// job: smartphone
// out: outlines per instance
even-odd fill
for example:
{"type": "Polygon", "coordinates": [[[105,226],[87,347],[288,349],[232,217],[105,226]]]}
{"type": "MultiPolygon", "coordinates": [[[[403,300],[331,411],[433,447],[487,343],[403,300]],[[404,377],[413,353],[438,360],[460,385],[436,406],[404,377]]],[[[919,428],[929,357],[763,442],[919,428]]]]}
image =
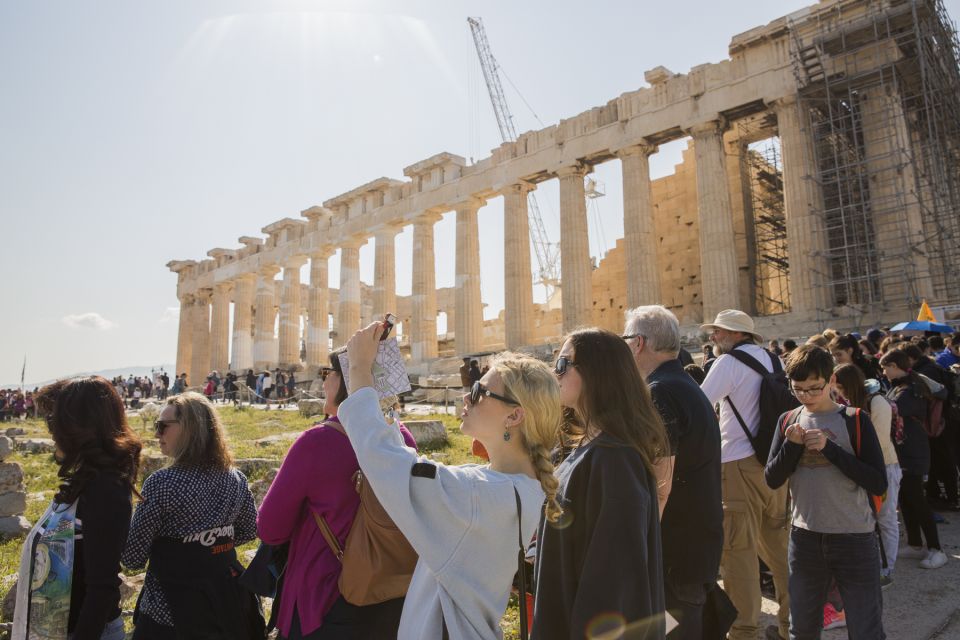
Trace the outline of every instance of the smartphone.
{"type": "Polygon", "coordinates": [[[395,324],[397,320],[393,314],[387,313],[384,318],[384,329],[383,333],[380,338],[381,341],[385,340],[389,335],[395,324]]]}

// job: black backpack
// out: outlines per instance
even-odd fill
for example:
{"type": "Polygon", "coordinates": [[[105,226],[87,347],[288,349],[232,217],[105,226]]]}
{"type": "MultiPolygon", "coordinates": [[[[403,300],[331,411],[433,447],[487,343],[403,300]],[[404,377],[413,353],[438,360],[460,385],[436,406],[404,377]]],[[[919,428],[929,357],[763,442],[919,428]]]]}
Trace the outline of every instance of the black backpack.
{"type": "Polygon", "coordinates": [[[737,408],[729,396],[724,398],[729,404],[754,450],[755,456],[760,463],[765,466],[768,460],[773,438],[780,416],[800,405],[799,401],[791,394],[786,376],[779,358],[771,352],[764,350],[770,358],[774,371],[767,371],[765,367],[748,353],[735,349],[728,354],[761,376],[759,403],[760,416],[757,434],[753,436],[737,408]]]}

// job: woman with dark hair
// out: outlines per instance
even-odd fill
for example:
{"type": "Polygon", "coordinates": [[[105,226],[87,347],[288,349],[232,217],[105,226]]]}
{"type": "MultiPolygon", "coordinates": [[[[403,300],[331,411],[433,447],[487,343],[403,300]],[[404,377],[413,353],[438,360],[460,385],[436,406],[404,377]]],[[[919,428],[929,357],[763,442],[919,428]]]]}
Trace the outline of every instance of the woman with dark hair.
{"type": "Polygon", "coordinates": [[[120,606],[120,558],[127,536],[132,508],[131,495],[135,490],[141,443],[127,424],[122,400],[109,382],[100,376],[59,381],[42,389],[35,400],[56,445],[55,454],[61,483],[50,506],[26,539],[21,560],[13,634],[16,640],[35,637],[68,638],[75,640],[121,640],[125,637],[120,606]]]}
{"type": "Polygon", "coordinates": [[[905,559],[920,559],[921,568],[936,569],[947,563],[947,557],[941,549],[936,522],[924,495],[923,478],[930,470],[930,452],[927,435],[923,427],[927,412],[927,404],[932,398],[931,392],[924,381],[912,371],[909,357],[901,350],[895,349],[886,353],[879,362],[892,386],[886,397],[896,403],[899,415],[903,420],[903,442],[895,445],[903,474],[899,492],[900,509],[907,533],[908,548],[899,551],[899,557],[905,559]],[[922,545],[921,530],[926,541],[926,550],[922,545]]]}
{"type": "Polygon", "coordinates": [[[143,588],[134,615],[134,640],[172,640],[176,638],[247,638],[250,626],[245,600],[234,579],[242,571],[234,547],[256,538],[256,508],[245,475],[234,467],[218,412],[208,398],[196,392],[186,392],[168,399],[155,424],[155,431],[162,453],[171,459],[170,464],[147,477],[142,486],[142,501],[135,511],[122,561],[127,568],[140,569],[149,562],[143,588]]]}
{"type": "Polygon", "coordinates": [[[879,384],[874,380],[867,381],[858,367],[851,363],[838,365],[834,371],[835,385],[836,391],[852,406],[860,409],[868,415],[876,431],[883,455],[887,481],[887,491],[882,505],[876,515],[887,561],[887,567],[881,567],[881,586],[885,587],[892,583],[892,573],[897,558],[899,541],[899,526],[897,518],[898,494],[903,473],[901,469],[895,446],[895,435],[892,431],[893,422],[892,402],[882,395],[879,384]]]}
{"type": "MultiPolygon", "coordinates": [[[[346,538],[359,506],[359,497],[352,480],[359,467],[356,455],[340,424],[338,416],[339,406],[349,396],[338,356],[346,350],[342,348],[330,354],[330,367],[323,381],[325,420],[302,433],[292,445],[261,505],[257,525],[262,542],[273,545],[290,543],[280,602],[276,625],[285,640],[305,640],[396,637],[404,600],[400,598],[362,607],[351,604],[341,596],[338,586],[341,565],[323,536],[314,515],[323,518],[341,544],[346,538]]],[[[416,449],[414,438],[402,424],[398,426],[406,446],[416,449]]]]}
{"type": "Polygon", "coordinates": [[[664,599],[659,516],[654,466],[657,459],[668,454],[668,444],[664,427],[629,347],[620,336],[605,330],[593,328],[574,331],[564,341],[554,368],[560,383],[560,399],[567,417],[566,431],[576,442],[575,448],[557,468],[558,499],[566,515],[556,524],[541,518],[538,534],[538,552],[535,571],[537,588],[532,639],[597,637],[616,629],[629,629],[624,638],[664,638],[664,599]]]}
{"type": "Polygon", "coordinates": [[[865,379],[871,379],[880,380],[882,372],[875,358],[863,354],[858,341],[853,335],[846,334],[835,337],[829,344],[829,349],[838,365],[852,364],[858,367],[863,374],[865,379]]]}

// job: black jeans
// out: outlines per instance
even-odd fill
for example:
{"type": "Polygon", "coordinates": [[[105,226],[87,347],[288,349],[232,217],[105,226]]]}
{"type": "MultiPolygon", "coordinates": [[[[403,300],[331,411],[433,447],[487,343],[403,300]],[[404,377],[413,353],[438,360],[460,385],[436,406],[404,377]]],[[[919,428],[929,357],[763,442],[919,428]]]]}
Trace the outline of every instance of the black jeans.
{"type": "Polygon", "coordinates": [[[298,611],[295,606],[289,635],[283,640],[365,640],[374,638],[388,640],[396,638],[404,602],[404,598],[398,598],[382,603],[365,606],[350,605],[341,595],[323,618],[321,627],[308,634],[304,635],[301,630],[298,611]]]}
{"type": "Polygon", "coordinates": [[[885,635],[882,626],[882,598],[879,577],[879,552],[876,533],[823,534],[792,527],[788,549],[790,609],[790,640],[820,640],[823,623],[823,609],[831,582],[835,579],[843,601],[849,639],[854,640],[885,640],[885,635]]]}
{"type": "Polygon", "coordinates": [[[899,494],[899,504],[907,535],[908,544],[915,547],[922,546],[921,529],[929,549],[940,549],[940,545],[937,528],[932,511],[925,498],[922,477],[905,471],[901,482],[899,494]]]}
{"type": "Polygon", "coordinates": [[[678,626],[666,636],[670,640],[701,640],[703,636],[703,609],[706,599],[707,587],[704,583],[684,584],[674,584],[668,577],[665,586],[665,595],[666,609],[678,622],[678,626]]]}
{"type": "Polygon", "coordinates": [[[956,427],[949,422],[942,434],[936,438],[928,438],[931,454],[930,470],[926,486],[926,494],[928,498],[937,499],[941,497],[939,482],[944,484],[944,497],[951,505],[956,505],[958,500],[958,482],[957,463],[955,457],[955,444],[956,436],[954,432],[956,427]]]}

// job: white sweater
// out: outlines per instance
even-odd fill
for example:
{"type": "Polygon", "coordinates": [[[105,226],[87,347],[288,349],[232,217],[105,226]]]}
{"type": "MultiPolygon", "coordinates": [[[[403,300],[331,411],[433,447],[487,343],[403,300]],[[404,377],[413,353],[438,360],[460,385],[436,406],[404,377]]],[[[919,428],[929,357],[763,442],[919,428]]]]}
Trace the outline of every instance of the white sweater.
{"type": "Polygon", "coordinates": [[[503,474],[478,465],[446,466],[421,456],[405,446],[398,430],[385,423],[375,391],[368,386],[352,393],[337,412],[356,453],[359,464],[381,503],[420,556],[406,597],[397,640],[439,640],[445,619],[451,640],[486,640],[502,638],[499,622],[506,608],[514,575],[517,569],[518,527],[514,486],[521,497],[523,541],[529,541],[535,533],[545,495],[538,481],[523,475],[503,474]],[[435,478],[413,476],[410,471],[417,462],[437,467],[435,478]]]}

